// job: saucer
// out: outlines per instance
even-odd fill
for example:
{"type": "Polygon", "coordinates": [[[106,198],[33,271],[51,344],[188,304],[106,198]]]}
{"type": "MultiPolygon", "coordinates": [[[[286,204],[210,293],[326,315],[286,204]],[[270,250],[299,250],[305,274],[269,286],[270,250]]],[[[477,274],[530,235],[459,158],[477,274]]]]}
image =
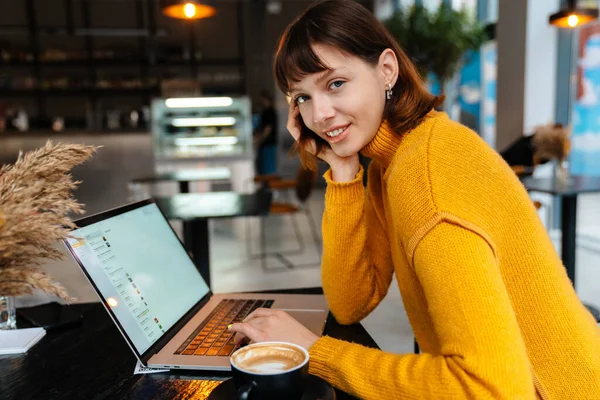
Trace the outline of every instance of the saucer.
{"type": "MultiPolygon", "coordinates": [[[[322,379],[313,375],[309,375],[306,387],[301,400],[336,400],[335,392],[331,385],[322,379]]],[[[228,379],[215,388],[208,397],[207,400],[237,400],[237,393],[232,379],[228,379]]]]}

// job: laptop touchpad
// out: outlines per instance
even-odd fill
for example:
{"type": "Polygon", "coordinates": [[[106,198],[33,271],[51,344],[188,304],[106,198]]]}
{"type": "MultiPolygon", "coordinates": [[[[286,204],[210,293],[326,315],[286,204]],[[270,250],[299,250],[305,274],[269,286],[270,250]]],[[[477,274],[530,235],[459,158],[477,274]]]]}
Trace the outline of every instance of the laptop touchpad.
{"type": "Polygon", "coordinates": [[[312,332],[319,336],[322,335],[326,320],[327,316],[327,311],[322,310],[308,311],[288,311],[284,310],[292,317],[298,321],[312,332]]]}

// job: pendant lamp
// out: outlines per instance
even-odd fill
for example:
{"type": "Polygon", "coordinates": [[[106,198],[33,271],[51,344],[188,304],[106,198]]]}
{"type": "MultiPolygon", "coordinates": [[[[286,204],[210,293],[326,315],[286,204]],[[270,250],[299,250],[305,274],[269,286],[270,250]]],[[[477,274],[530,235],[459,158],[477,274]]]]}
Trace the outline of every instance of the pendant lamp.
{"type": "Polygon", "coordinates": [[[598,19],[599,13],[598,8],[581,8],[577,7],[576,0],[568,0],[567,6],[549,17],[549,23],[560,28],[573,28],[581,26],[594,20],[598,19]]]}
{"type": "Polygon", "coordinates": [[[216,9],[204,1],[196,0],[161,0],[161,9],[163,14],[169,17],[180,19],[199,19],[213,17],[216,13],[216,9]]]}

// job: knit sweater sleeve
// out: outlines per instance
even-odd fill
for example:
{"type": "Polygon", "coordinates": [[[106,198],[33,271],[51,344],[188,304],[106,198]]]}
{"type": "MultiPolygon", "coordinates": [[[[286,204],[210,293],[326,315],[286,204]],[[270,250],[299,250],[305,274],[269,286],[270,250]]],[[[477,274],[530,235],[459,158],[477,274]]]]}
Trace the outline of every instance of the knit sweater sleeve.
{"type": "Polygon", "coordinates": [[[525,348],[498,265],[492,245],[479,234],[463,226],[441,221],[419,241],[414,254],[414,268],[425,294],[436,334],[442,344],[439,354],[395,355],[326,337],[319,339],[311,349],[310,373],[320,376],[339,388],[360,398],[373,399],[535,399],[535,390],[525,348]]]}
{"type": "MultiPolygon", "coordinates": [[[[372,311],[386,295],[392,279],[393,271],[389,241],[367,191],[366,196],[362,181],[364,171],[362,166],[355,179],[350,182],[339,183],[331,180],[331,170],[324,175],[328,185],[325,198],[325,209],[322,226],[323,234],[322,285],[330,308],[337,321],[343,324],[351,324],[360,321],[372,311]]],[[[369,174],[370,180],[378,169],[374,166],[369,174]]]]}

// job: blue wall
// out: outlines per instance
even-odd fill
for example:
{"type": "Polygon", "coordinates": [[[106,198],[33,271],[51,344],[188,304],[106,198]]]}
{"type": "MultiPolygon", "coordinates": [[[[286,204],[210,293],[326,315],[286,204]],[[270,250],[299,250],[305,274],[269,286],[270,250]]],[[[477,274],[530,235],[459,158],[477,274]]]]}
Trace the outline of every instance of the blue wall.
{"type": "Polygon", "coordinates": [[[584,89],[578,95],[574,102],[572,124],[572,148],[570,156],[570,172],[574,175],[593,175],[600,176],[600,24],[587,28],[595,30],[592,35],[586,34],[587,39],[583,47],[583,52],[578,59],[580,88],[584,89]]]}

